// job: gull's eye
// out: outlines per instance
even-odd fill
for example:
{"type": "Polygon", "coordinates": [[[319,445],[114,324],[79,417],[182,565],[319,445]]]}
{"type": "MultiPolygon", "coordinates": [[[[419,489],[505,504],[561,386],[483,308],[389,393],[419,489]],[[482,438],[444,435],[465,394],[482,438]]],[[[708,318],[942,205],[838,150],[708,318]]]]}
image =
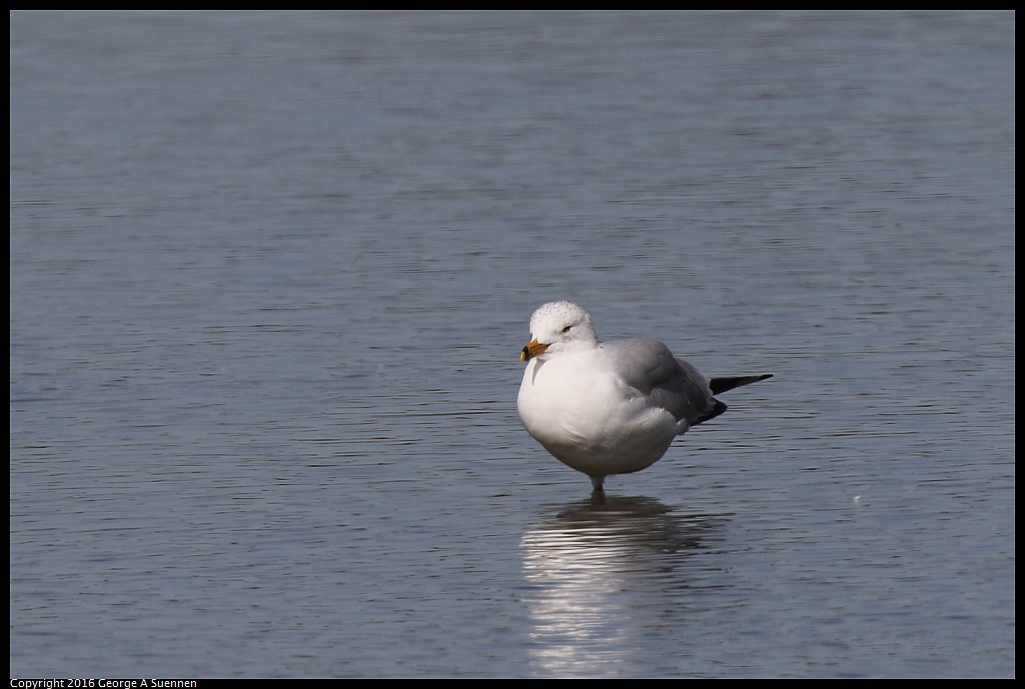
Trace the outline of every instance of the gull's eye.
{"type": "Polygon", "coordinates": [[[572,325],[566,325],[562,330],[561,332],[563,333],[567,333],[568,332],[572,329],[572,325]]]}

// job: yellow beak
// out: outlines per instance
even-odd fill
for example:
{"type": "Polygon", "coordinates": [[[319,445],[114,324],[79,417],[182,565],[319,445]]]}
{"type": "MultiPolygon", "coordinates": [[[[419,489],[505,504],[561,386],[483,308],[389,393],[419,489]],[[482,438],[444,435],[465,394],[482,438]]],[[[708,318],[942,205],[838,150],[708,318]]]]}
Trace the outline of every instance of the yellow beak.
{"type": "Polygon", "coordinates": [[[539,355],[544,353],[550,345],[539,343],[535,338],[523,348],[520,354],[520,359],[523,363],[539,355]]]}

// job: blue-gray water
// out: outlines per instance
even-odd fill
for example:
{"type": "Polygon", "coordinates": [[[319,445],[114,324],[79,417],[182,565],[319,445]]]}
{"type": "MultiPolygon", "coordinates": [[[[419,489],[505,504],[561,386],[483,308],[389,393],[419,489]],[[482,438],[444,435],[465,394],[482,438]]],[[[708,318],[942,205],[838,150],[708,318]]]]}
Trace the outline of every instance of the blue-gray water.
{"type": "Polygon", "coordinates": [[[12,13],[10,22],[10,572],[11,676],[1013,676],[1015,672],[1015,14],[996,14],[106,14],[12,13]],[[521,428],[514,408],[529,315],[542,301],[571,298],[592,312],[600,337],[656,336],[709,375],[774,372],[774,379],[723,395],[730,412],[686,435],[650,470],[607,480],[607,504],[591,504],[589,480],[548,456],[521,428]]]}

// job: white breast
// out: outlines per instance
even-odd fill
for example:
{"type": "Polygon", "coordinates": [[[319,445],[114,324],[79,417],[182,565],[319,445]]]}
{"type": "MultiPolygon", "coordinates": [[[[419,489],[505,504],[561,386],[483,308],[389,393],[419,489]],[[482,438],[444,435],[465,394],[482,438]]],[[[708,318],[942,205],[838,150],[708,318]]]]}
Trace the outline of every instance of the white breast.
{"type": "Polygon", "coordinates": [[[611,367],[601,365],[600,358],[605,355],[601,348],[544,359],[532,359],[526,367],[518,398],[518,410],[525,429],[553,455],[574,469],[593,475],[636,472],[657,461],[667,450],[674,437],[687,429],[667,411],[649,405],[646,399],[612,372],[611,367]]]}

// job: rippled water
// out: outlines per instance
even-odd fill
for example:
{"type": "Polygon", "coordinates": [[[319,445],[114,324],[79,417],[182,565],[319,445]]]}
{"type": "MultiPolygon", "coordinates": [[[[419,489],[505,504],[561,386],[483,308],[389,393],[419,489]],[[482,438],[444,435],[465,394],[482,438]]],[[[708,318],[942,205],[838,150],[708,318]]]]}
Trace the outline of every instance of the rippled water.
{"type": "Polygon", "coordinates": [[[991,14],[12,13],[11,18],[10,290],[11,676],[1014,676],[1015,238],[1014,14],[991,14]],[[520,427],[514,407],[530,312],[556,297],[581,302],[603,338],[654,335],[710,376],[772,371],[774,379],[724,395],[731,411],[684,436],[652,469],[607,481],[608,499],[592,502],[588,479],[551,459],[520,427]]]}

